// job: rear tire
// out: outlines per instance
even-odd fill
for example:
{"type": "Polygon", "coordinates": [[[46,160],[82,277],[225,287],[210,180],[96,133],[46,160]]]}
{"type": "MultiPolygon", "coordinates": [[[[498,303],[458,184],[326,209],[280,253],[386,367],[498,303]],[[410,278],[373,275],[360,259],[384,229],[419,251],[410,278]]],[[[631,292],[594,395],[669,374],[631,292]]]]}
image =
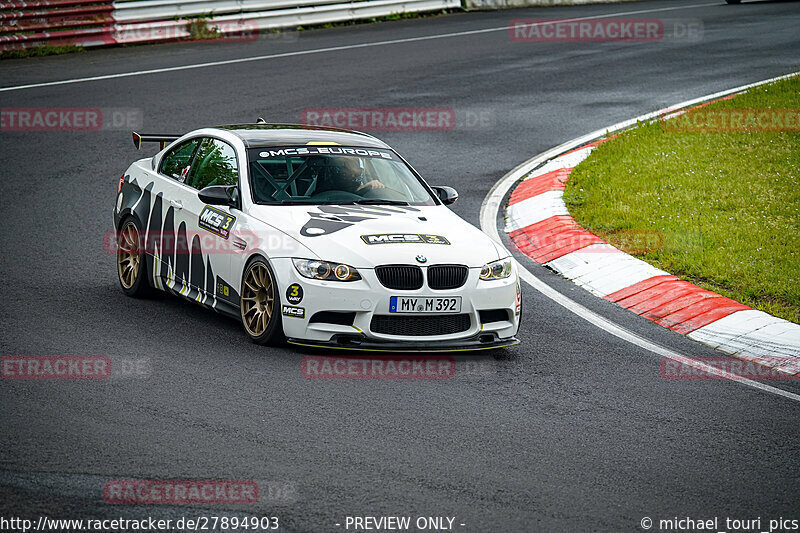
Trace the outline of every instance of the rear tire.
{"type": "Polygon", "coordinates": [[[121,288],[127,296],[139,298],[150,296],[153,292],[147,278],[147,265],[145,253],[141,249],[142,242],[141,231],[138,223],[134,217],[127,217],[122,222],[117,233],[117,272],[121,288]]]}
{"type": "Polygon", "coordinates": [[[244,271],[240,296],[240,312],[243,325],[246,332],[253,342],[263,345],[275,345],[283,343],[285,339],[283,332],[280,311],[281,304],[275,276],[268,262],[260,257],[255,257],[248,264],[244,271]]]}

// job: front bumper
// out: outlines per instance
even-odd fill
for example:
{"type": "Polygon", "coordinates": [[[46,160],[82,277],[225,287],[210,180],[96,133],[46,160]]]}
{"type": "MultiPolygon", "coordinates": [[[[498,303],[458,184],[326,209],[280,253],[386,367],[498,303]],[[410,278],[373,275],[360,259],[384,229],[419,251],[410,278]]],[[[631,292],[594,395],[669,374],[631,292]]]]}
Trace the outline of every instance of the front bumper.
{"type": "Polygon", "coordinates": [[[353,282],[320,281],[301,277],[289,258],[276,258],[271,261],[278,283],[284,333],[292,343],[319,347],[382,351],[446,351],[488,349],[517,344],[516,334],[518,330],[520,313],[518,296],[519,284],[516,269],[508,279],[485,281],[479,279],[479,269],[471,268],[466,282],[461,288],[450,290],[431,290],[425,285],[418,290],[408,291],[391,290],[383,286],[372,269],[358,269],[363,279],[353,282]],[[469,328],[463,331],[439,335],[391,334],[377,332],[372,330],[373,316],[389,317],[410,316],[439,318],[444,315],[389,313],[390,296],[448,297],[461,296],[461,314],[469,315],[469,328]],[[352,318],[345,324],[320,321],[317,314],[323,312],[349,313],[352,318]],[[293,284],[302,287],[302,299],[298,302],[289,302],[287,292],[293,284]],[[496,320],[498,312],[493,314],[493,320],[489,322],[485,311],[505,311],[505,320],[496,320]],[[294,309],[283,309],[289,305],[294,309]]]}

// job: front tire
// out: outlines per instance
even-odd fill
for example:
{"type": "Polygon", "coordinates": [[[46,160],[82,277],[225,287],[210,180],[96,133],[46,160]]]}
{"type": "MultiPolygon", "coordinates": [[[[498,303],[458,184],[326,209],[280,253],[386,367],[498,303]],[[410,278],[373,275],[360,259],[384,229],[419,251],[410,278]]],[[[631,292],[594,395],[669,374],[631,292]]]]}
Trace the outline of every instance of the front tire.
{"type": "Polygon", "coordinates": [[[274,274],[268,263],[262,257],[257,257],[250,261],[245,269],[240,294],[240,310],[242,322],[246,332],[253,342],[261,345],[282,343],[285,339],[283,334],[280,311],[280,299],[274,274]]]}
{"type": "Polygon", "coordinates": [[[122,221],[117,236],[117,269],[120,286],[125,294],[131,297],[142,298],[152,294],[152,290],[147,280],[147,271],[145,255],[141,249],[141,231],[135,218],[129,217],[122,221]]]}

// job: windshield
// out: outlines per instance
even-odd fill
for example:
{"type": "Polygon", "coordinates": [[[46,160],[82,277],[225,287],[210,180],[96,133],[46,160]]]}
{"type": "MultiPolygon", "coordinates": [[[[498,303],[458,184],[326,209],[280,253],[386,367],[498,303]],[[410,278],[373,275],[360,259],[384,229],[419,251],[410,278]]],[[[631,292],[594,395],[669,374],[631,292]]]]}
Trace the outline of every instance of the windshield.
{"type": "Polygon", "coordinates": [[[332,146],[307,146],[303,147],[250,149],[249,161],[251,188],[255,203],[262,204],[342,204],[435,205],[435,201],[422,182],[398,156],[389,150],[332,146]]]}

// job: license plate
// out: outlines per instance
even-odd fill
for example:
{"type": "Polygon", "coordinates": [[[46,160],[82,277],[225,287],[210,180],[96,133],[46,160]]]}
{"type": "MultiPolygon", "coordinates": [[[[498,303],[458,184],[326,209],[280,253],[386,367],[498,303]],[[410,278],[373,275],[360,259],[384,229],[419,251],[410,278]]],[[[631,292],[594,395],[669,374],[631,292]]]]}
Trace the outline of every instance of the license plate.
{"type": "Polygon", "coordinates": [[[393,313],[459,313],[461,309],[461,297],[404,297],[392,296],[390,299],[389,311],[393,313]]]}

